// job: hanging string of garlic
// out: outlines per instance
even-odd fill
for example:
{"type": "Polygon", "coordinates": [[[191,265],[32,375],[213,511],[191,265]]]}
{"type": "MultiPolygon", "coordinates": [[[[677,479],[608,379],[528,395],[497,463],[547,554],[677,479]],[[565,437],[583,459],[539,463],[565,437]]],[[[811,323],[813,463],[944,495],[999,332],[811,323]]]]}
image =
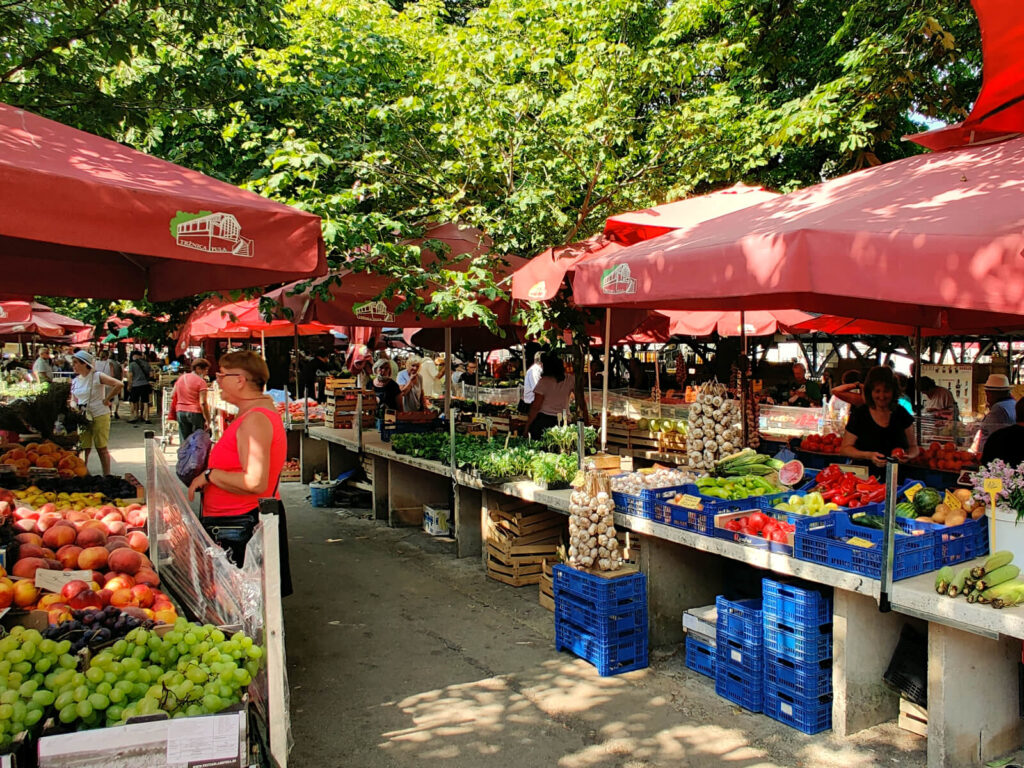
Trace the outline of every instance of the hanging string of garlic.
{"type": "Polygon", "coordinates": [[[728,398],[728,391],[726,386],[717,382],[708,382],[700,387],[696,401],[690,406],[687,448],[690,468],[700,470],[711,470],[718,459],[741,449],[742,438],[741,419],[738,402],[728,398]]]}
{"type": "Polygon", "coordinates": [[[570,497],[569,518],[570,545],[568,550],[570,566],[581,569],[592,568],[603,571],[618,570],[623,563],[614,525],[614,508],[608,475],[591,469],[586,472],[581,487],[574,489],[570,497]]]}

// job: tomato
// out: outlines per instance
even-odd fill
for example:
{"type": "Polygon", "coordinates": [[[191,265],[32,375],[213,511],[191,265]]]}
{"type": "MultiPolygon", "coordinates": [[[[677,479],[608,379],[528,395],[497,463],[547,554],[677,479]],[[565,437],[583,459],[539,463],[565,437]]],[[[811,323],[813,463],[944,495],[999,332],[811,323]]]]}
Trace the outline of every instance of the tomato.
{"type": "Polygon", "coordinates": [[[901,459],[906,457],[906,451],[901,448],[895,448],[892,452],[892,457],[897,459],[901,459]]]}
{"type": "Polygon", "coordinates": [[[734,532],[739,532],[741,529],[740,521],[734,519],[726,521],[724,525],[725,529],[734,532]]]}
{"type": "Polygon", "coordinates": [[[768,538],[769,541],[779,543],[788,544],[788,537],[786,532],[780,529],[777,529],[772,531],[768,538]]]}

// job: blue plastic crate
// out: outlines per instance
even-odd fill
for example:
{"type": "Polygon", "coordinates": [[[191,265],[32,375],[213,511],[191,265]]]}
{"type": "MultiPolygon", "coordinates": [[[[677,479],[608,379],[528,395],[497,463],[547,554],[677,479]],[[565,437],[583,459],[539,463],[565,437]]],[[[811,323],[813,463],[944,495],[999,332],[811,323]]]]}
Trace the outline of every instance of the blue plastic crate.
{"type": "Polygon", "coordinates": [[[763,712],[769,717],[810,735],[831,729],[832,701],[831,694],[806,699],[794,696],[766,682],[763,693],[763,712]]]}
{"type": "Polygon", "coordinates": [[[691,509],[668,503],[663,503],[655,506],[654,520],[679,528],[711,537],[715,536],[714,524],[715,506],[705,504],[703,510],[691,509]]]}
{"type": "Polygon", "coordinates": [[[937,524],[935,530],[936,542],[937,567],[956,564],[989,554],[990,543],[987,516],[976,520],[967,520],[959,526],[949,527],[937,524]]]}
{"type": "MultiPolygon", "coordinates": [[[[794,542],[794,554],[799,559],[824,565],[876,579],[880,578],[882,564],[881,555],[882,531],[853,524],[848,512],[835,512],[825,516],[797,520],[794,542]],[[875,544],[869,548],[846,543],[842,538],[854,536],[871,541],[875,544]]],[[[897,517],[896,524],[906,535],[897,534],[894,538],[893,579],[900,580],[937,569],[940,565],[938,561],[936,538],[933,528],[928,524],[897,517]],[[917,535],[909,535],[914,531],[924,531],[917,535]]]]}
{"type": "Polygon", "coordinates": [[[656,489],[643,489],[637,497],[618,491],[612,491],[612,498],[617,512],[654,520],[656,504],[669,500],[688,486],[682,485],[656,489]]]}
{"type": "Polygon", "coordinates": [[[716,660],[716,653],[714,648],[693,638],[688,635],[686,642],[685,664],[689,669],[711,678],[715,678],[716,660]]]}
{"type": "Polygon", "coordinates": [[[736,665],[724,663],[719,659],[716,664],[715,671],[715,689],[717,694],[735,703],[752,712],[758,713],[762,711],[764,684],[761,670],[750,670],[736,665]]]}
{"type": "Polygon", "coordinates": [[[827,659],[817,662],[801,662],[767,653],[765,665],[765,683],[796,698],[808,699],[830,694],[832,690],[832,659],[827,659]]]}
{"type": "Polygon", "coordinates": [[[832,603],[831,598],[814,589],[802,587],[768,578],[762,578],[762,612],[764,617],[776,619],[786,623],[801,626],[820,626],[832,621],[832,603]]]}
{"type": "Polygon", "coordinates": [[[601,676],[613,675],[648,667],[648,640],[646,631],[625,633],[621,636],[606,638],[599,638],[565,621],[561,620],[556,615],[555,626],[557,651],[567,650],[594,665],[601,676]]]}
{"type": "Polygon", "coordinates": [[[639,573],[605,578],[571,568],[563,564],[557,564],[553,570],[553,585],[556,601],[560,593],[566,593],[578,599],[591,603],[596,610],[608,615],[615,611],[625,610],[634,602],[646,607],[646,574],[639,573]]]}
{"type": "Polygon", "coordinates": [[[716,628],[718,637],[724,637],[738,641],[748,648],[759,647],[762,643],[763,634],[762,621],[762,601],[758,599],[731,601],[721,596],[716,596],[717,618],[716,628]]]}
{"type": "Polygon", "coordinates": [[[805,631],[770,620],[766,620],[763,645],[765,652],[795,661],[811,663],[822,661],[832,657],[832,630],[816,633],[805,631]]]}
{"type": "MultiPolygon", "coordinates": [[[[771,541],[761,536],[753,534],[746,534],[736,531],[731,531],[724,527],[722,518],[734,514],[742,514],[750,512],[758,512],[762,510],[746,510],[741,513],[726,513],[716,516],[713,524],[715,538],[737,542],[751,547],[785,555],[792,556],[794,552],[792,544],[793,534],[789,535],[788,539],[789,543],[771,541]]],[[[783,512],[774,511],[763,513],[790,523],[793,516],[783,512]]]]}
{"type": "Polygon", "coordinates": [[[716,657],[719,664],[732,665],[740,669],[746,669],[752,671],[763,672],[763,666],[764,662],[763,655],[764,648],[763,643],[754,644],[746,644],[728,635],[719,632],[716,637],[716,657]]]}
{"type": "Polygon", "coordinates": [[[555,613],[558,618],[568,621],[590,633],[602,637],[617,634],[647,630],[647,604],[637,601],[633,601],[623,605],[607,606],[605,610],[598,610],[595,605],[573,598],[571,594],[563,591],[555,596],[555,613]]]}

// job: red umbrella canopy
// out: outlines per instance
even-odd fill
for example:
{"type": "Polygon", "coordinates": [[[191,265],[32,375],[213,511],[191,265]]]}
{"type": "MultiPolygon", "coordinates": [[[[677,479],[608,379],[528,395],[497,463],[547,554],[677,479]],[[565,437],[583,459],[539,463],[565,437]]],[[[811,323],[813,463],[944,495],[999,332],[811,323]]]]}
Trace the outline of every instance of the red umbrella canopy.
{"type": "MultiPolygon", "coordinates": [[[[305,281],[300,281],[271,292],[266,295],[291,312],[293,317],[303,322],[315,321],[336,326],[403,327],[437,328],[480,325],[480,320],[474,317],[460,319],[427,317],[409,309],[400,312],[398,308],[405,298],[401,296],[378,299],[393,282],[391,278],[368,272],[341,270],[333,276],[322,278],[307,286],[305,281]],[[329,287],[329,297],[325,300],[316,295],[317,286],[336,279],[329,287]]],[[[492,246],[491,240],[478,229],[449,224],[430,227],[422,238],[407,244],[418,245],[428,241],[439,241],[447,247],[446,258],[451,262],[447,267],[455,270],[467,268],[473,259],[488,253],[492,246]]],[[[509,307],[506,301],[480,299],[481,303],[496,313],[500,324],[508,321],[509,307]]],[[[498,279],[526,263],[517,257],[503,257],[510,264],[495,273],[498,279]]],[[[433,262],[439,257],[426,248],[421,252],[424,265],[433,262]]],[[[429,301],[429,293],[422,298],[429,301]]]]}
{"type": "Polygon", "coordinates": [[[7,323],[27,322],[32,317],[32,306],[30,302],[26,301],[0,301],[0,322],[7,323]]]}
{"type": "Polygon", "coordinates": [[[763,188],[737,184],[731,187],[707,194],[688,198],[646,209],[619,214],[606,219],[604,234],[611,240],[626,246],[656,237],[697,222],[703,221],[778,197],[778,193],[768,191],[763,188]]]}
{"type": "Polygon", "coordinates": [[[549,301],[555,297],[562,286],[565,276],[582,260],[610,254],[620,251],[624,246],[611,240],[604,233],[580,242],[549,248],[529,260],[512,275],[512,299],[526,301],[549,301]]]}
{"type": "Polygon", "coordinates": [[[0,104],[0,268],[4,275],[4,291],[14,295],[47,292],[76,297],[173,299],[207,291],[248,287],[325,274],[326,264],[319,218],[193,171],[4,104],[0,104]]]}
{"type": "MultiPolygon", "coordinates": [[[[260,311],[258,299],[234,301],[218,297],[210,297],[189,315],[179,334],[180,346],[207,338],[249,338],[261,335],[273,337],[294,335],[296,327],[291,321],[283,320],[266,321],[260,311]]],[[[332,327],[318,323],[298,324],[299,335],[315,335],[329,333],[332,327]]]]}
{"type": "Polygon", "coordinates": [[[34,319],[39,320],[52,325],[60,326],[63,330],[65,334],[73,334],[87,330],[91,330],[92,326],[85,322],[55,312],[49,307],[38,302],[32,302],[32,315],[34,319]]]}
{"type": "Polygon", "coordinates": [[[791,308],[927,327],[986,328],[1017,322],[1024,313],[1024,212],[1019,193],[1024,183],[1024,138],[992,145],[912,157],[845,176],[630,247],[611,256],[580,263],[574,283],[575,299],[580,305],[646,307],[668,309],[762,309],[791,308]]]}
{"type": "Polygon", "coordinates": [[[1024,132],[1024,26],[1020,20],[1020,4],[1011,0],[972,0],[980,25],[983,61],[981,90],[968,118],[962,123],[906,137],[914,142],[934,150],[953,148],[990,140],[995,137],[1024,132]]]}

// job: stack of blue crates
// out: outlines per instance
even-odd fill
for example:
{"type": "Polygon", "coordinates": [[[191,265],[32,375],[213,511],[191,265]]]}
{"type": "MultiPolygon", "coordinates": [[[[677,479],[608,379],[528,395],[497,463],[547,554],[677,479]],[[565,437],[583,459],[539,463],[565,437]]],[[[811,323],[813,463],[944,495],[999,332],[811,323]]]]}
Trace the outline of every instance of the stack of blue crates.
{"type": "Polygon", "coordinates": [[[832,700],[832,612],[831,599],[814,590],[764,578],[762,582],[763,598],[763,627],[765,656],[764,679],[764,714],[808,734],[814,734],[831,728],[832,700]]]}
{"type": "Polygon", "coordinates": [[[602,677],[648,667],[648,619],[646,595],[646,576],[641,573],[604,577],[573,569],[564,565],[556,565],[553,570],[556,650],[567,650],[595,665],[602,677]]]}
{"type": "Polygon", "coordinates": [[[731,601],[719,595],[716,600],[717,608],[715,683],[717,694],[753,712],[761,712],[763,705],[763,678],[764,674],[762,600],[731,601]]]}

